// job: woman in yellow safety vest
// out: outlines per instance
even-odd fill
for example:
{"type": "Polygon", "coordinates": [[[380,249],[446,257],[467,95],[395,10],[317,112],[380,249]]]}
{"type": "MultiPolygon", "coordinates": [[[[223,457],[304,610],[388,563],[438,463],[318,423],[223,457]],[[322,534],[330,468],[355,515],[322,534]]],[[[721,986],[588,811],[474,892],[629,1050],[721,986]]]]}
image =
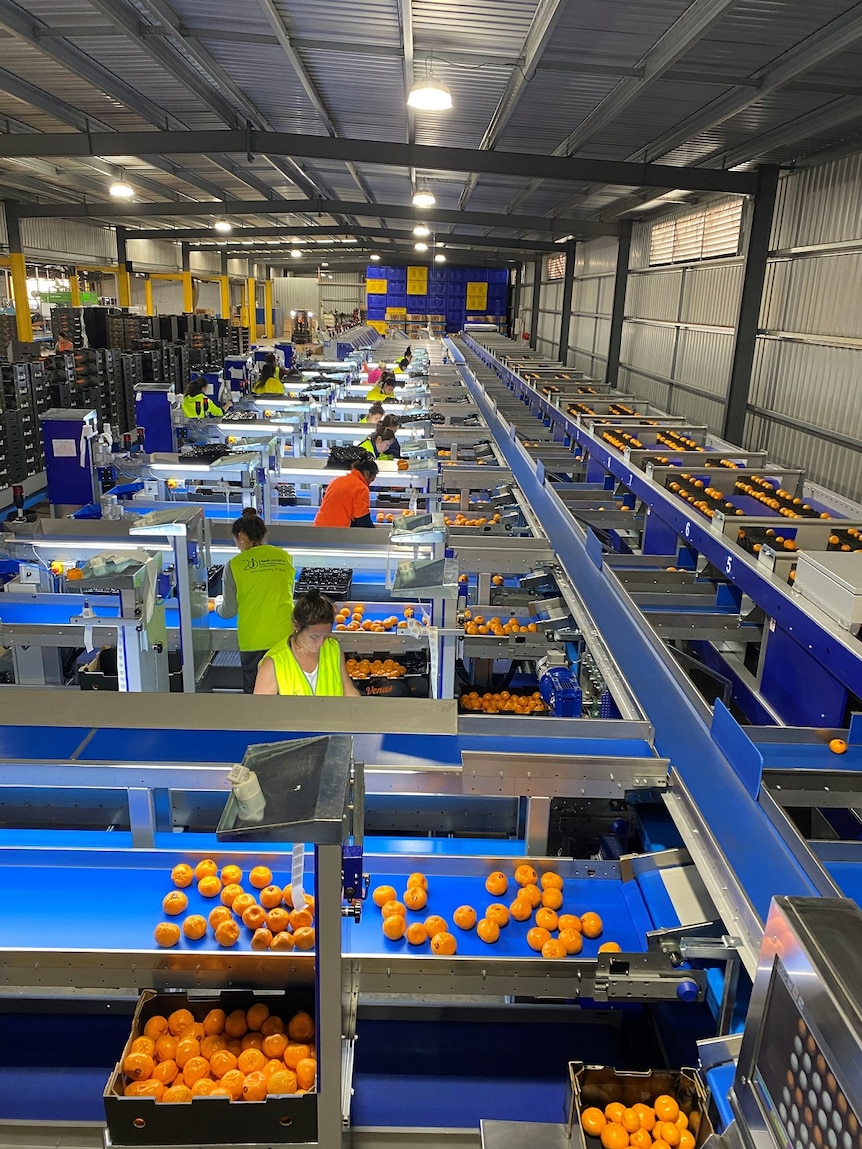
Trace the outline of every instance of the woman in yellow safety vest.
{"type": "Polygon", "coordinates": [[[284,388],[281,376],[281,370],[274,353],[268,353],[259,377],[252,386],[252,392],[254,396],[274,394],[284,397],[284,388]]]}
{"type": "Polygon", "coordinates": [[[370,403],[381,402],[388,400],[391,402],[398,402],[394,397],[394,392],[397,385],[393,372],[384,372],[377,383],[369,390],[366,397],[370,403]]]}
{"type": "Polygon", "coordinates": [[[223,410],[214,403],[205,393],[207,385],[206,379],[202,377],[192,378],[185,388],[182,406],[183,415],[188,419],[202,419],[207,416],[218,417],[223,416],[223,410]]]}
{"type": "Polygon", "coordinates": [[[267,544],[267,527],[254,508],[246,508],[230,529],[240,553],[224,564],[223,593],[214,603],[215,611],[223,618],[238,618],[238,637],[244,694],[254,694],[259,663],[273,643],[285,639],[292,632],[293,590],[295,570],[291,555],[282,548],[267,544]]]}
{"type": "Polygon", "coordinates": [[[348,674],[344,656],[332,630],[335,618],[335,610],[331,600],[313,589],[296,599],[293,615],[293,634],[268,651],[259,667],[254,694],[305,696],[360,697],[359,693],[348,674]]]}

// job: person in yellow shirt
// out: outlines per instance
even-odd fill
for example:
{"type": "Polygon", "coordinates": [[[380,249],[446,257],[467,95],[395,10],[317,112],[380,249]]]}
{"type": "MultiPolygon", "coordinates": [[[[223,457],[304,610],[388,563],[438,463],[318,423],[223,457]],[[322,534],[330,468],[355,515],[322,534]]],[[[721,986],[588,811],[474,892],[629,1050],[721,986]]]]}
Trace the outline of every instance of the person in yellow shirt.
{"type": "Polygon", "coordinates": [[[344,655],[332,631],[335,618],[335,609],[332,601],[315,589],[296,599],[293,615],[293,634],[268,651],[260,664],[254,690],[254,694],[304,696],[355,697],[360,696],[347,671],[344,655]]]}
{"type": "Polygon", "coordinates": [[[284,389],[281,369],[274,353],[270,352],[265,358],[263,367],[259,376],[251,388],[253,396],[266,395],[273,395],[284,396],[284,389]]]}
{"type": "Polygon", "coordinates": [[[202,419],[208,416],[218,418],[223,416],[223,410],[212,401],[206,394],[207,382],[203,376],[191,378],[184,391],[182,406],[183,415],[188,419],[202,419]]]}
{"type": "Polygon", "coordinates": [[[377,383],[371,388],[366,397],[370,403],[388,401],[392,402],[398,402],[394,397],[394,392],[397,385],[394,373],[386,371],[380,378],[377,383]]]}
{"type": "Polygon", "coordinates": [[[223,595],[215,601],[215,611],[223,618],[238,618],[238,637],[244,694],[254,693],[258,667],[267,650],[275,643],[286,638],[292,631],[294,571],[292,556],[282,548],[267,544],[267,527],[254,508],[246,508],[230,529],[239,552],[224,565],[223,595]]]}

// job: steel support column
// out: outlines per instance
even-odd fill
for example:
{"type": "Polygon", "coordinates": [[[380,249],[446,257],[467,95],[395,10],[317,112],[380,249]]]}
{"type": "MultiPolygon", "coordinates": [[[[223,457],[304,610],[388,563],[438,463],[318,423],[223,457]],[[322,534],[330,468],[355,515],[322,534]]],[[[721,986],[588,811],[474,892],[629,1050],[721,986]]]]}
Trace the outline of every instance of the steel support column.
{"type": "Polygon", "coordinates": [[[248,318],[249,338],[251,343],[255,342],[257,338],[257,327],[256,312],[257,308],[256,291],[256,280],[253,276],[249,276],[246,286],[247,290],[247,300],[248,318]]]}
{"type": "Polygon", "coordinates": [[[273,296],[272,269],[268,267],[266,269],[266,278],[264,282],[264,328],[265,338],[269,339],[273,339],[275,334],[272,316],[273,296]]]}
{"type": "Polygon", "coordinates": [[[78,268],[72,267],[69,272],[70,294],[70,302],[72,307],[76,308],[81,306],[80,280],[79,279],[78,268]]]}
{"type": "Polygon", "coordinates": [[[146,275],[144,282],[145,300],[145,312],[147,316],[154,316],[154,311],[152,281],[150,276],[146,275]]]}
{"type": "Polygon", "coordinates": [[[568,356],[575,267],[576,243],[575,239],[569,239],[565,246],[565,263],[563,287],[563,295],[561,307],[558,357],[561,363],[566,364],[568,356]]]}
{"type": "Polygon", "coordinates": [[[621,220],[620,225],[619,242],[616,266],[606,366],[604,382],[616,387],[618,374],[625,306],[632,232],[632,220],[621,220]]]}
{"type": "Polygon", "coordinates": [[[514,281],[512,288],[510,297],[509,320],[509,337],[516,338],[518,333],[517,331],[520,314],[520,305],[523,269],[523,263],[517,262],[515,269],[514,281]]]}
{"type": "Polygon", "coordinates": [[[190,251],[188,243],[181,243],[183,299],[183,312],[188,313],[193,312],[194,308],[193,286],[190,265],[190,251]]]}
{"type": "Polygon", "coordinates": [[[118,264],[116,276],[117,282],[117,297],[119,306],[126,311],[131,307],[131,287],[127,249],[127,242],[126,227],[118,225],[115,229],[115,234],[118,264]]]}
{"type": "Polygon", "coordinates": [[[533,293],[531,307],[531,316],[529,338],[529,349],[535,350],[537,346],[537,333],[539,318],[539,312],[543,259],[542,255],[535,255],[533,266],[533,293]]]}
{"type": "Polygon", "coordinates": [[[27,288],[25,259],[22,250],[20,231],[20,223],[16,204],[6,200],[4,205],[9,249],[9,261],[15,307],[17,337],[22,342],[32,342],[33,332],[27,288]]]}
{"type": "Polygon", "coordinates": [[[765,164],[757,169],[757,189],[753,199],[753,207],[747,243],[744,276],[737,321],[733,359],[722,433],[729,441],[742,444],[747,406],[750,392],[751,379],[770,239],[778,183],[779,167],[765,164]]]}

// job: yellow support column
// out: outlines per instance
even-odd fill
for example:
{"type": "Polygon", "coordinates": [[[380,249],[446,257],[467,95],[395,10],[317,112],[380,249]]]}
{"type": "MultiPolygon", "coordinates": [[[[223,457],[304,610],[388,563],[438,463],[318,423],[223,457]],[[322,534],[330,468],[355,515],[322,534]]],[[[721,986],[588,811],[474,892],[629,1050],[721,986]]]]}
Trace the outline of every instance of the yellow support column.
{"type": "Polygon", "coordinates": [[[9,258],[16,318],[17,336],[21,342],[31,342],[33,338],[33,331],[27,290],[25,258],[20,251],[10,251],[9,258]]]}
{"type": "Polygon", "coordinates": [[[221,318],[225,319],[229,319],[231,315],[230,292],[230,283],[228,275],[221,275],[219,278],[220,292],[220,306],[221,318]]]}
{"type": "Polygon", "coordinates": [[[154,316],[152,278],[147,274],[144,281],[145,301],[145,312],[147,316],[154,316]]]}
{"type": "Polygon", "coordinates": [[[124,264],[119,266],[117,271],[118,301],[120,307],[126,309],[131,308],[131,279],[127,265],[124,264]]]}
{"type": "Polygon", "coordinates": [[[257,307],[256,298],[256,281],[253,277],[249,277],[247,281],[247,297],[249,337],[251,343],[255,342],[257,338],[257,330],[256,311],[257,307]]]}
{"type": "Polygon", "coordinates": [[[69,277],[71,301],[71,306],[76,308],[81,306],[81,302],[80,283],[77,268],[72,268],[69,277]]]}
{"type": "Polygon", "coordinates": [[[183,294],[183,308],[184,312],[192,312],[194,309],[193,292],[192,275],[190,270],[184,270],[182,274],[183,294]]]}
{"type": "Polygon", "coordinates": [[[240,325],[248,327],[249,323],[248,296],[248,281],[243,281],[241,292],[240,315],[240,325]]]}
{"type": "Polygon", "coordinates": [[[265,337],[268,339],[273,339],[275,335],[272,312],[273,308],[273,284],[271,278],[267,278],[264,283],[265,337]]]}

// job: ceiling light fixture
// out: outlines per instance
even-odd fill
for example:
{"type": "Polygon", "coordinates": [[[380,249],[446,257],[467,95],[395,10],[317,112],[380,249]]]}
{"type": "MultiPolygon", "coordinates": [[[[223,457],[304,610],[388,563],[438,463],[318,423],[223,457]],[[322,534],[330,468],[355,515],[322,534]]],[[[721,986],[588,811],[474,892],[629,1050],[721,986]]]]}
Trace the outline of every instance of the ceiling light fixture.
{"type": "Polygon", "coordinates": [[[418,252],[425,252],[428,250],[428,246],[426,243],[419,241],[414,246],[414,250],[418,252]]]}
{"type": "Polygon", "coordinates": [[[290,252],[291,258],[301,258],[303,254],[301,250],[297,248],[293,248],[290,252]]]}
{"type": "Polygon", "coordinates": [[[431,207],[436,204],[436,197],[428,184],[424,183],[417,188],[412,198],[412,202],[414,206],[422,208],[431,207]]]}
{"type": "Polygon", "coordinates": [[[453,105],[452,97],[449,88],[435,77],[433,71],[433,54],[429,54],[425,61],[425,76],[414,83],[408,95],[407,104],[411,108],[427,111],[441,111],[451,109],[453,105]]]}
{"type": "Polygon", "coordinates": [[[431,234],[430,228],[424,225],[418,225],[413,228],[413,236],[418,239],[423,239],[427,237],[431,234]]]}
{"type": "Polygon", "coordinates": [[[378,254],[371,254],[369,259],[373,262],[379,262],[381,258],[382,257],[378,254]]]}
{"type": "Polygon", "coordinates": [[[124,199],[132,198],[135,194],[134,188],[123,180],[118,180],[111,184],[109,190],[110,195],[115,198],[124,199]]]}
{"type": "Polygon", "coordinates": [[[446,262],[446,258],[445,254],[438,252],[434,258],[436,263],[441,264],[446,262]]]}
{"type": "Polygon", "coordinates": [[[213,223],[213,228],[216,232],[223,233],[228,233],[232,231],[232,224],[228,221],[224,219],[218,219],[213,223]]]}

